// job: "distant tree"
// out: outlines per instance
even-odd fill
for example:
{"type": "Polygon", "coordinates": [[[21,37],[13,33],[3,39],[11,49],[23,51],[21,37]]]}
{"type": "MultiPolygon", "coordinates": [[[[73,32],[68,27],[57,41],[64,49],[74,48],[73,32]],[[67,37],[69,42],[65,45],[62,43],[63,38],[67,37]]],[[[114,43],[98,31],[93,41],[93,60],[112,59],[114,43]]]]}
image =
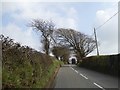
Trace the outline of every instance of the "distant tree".
{"type": "Polygon", "coordinates": [[[70,53],[69,48],[68,48],[64,46],[55,46],[52,48],[52,52],[54,56],[58,59],[61,58],[59,59],[65,62],[67,62],[69,58],[70,53]]]}
{"type": "Polygon", "coordinates": [[[48,55],[49,54],[50,46],[52,39],[52,35],[55,28],[55,26],[53,22],[51,21],[45,20],[47,21],[40,19],[33,19],[33,20],[30,24],[31,28],[32,26],[33,28],[34,29],[41,32],[41,37],[42,37],[41,41],[43,45],[43,51],[48,55]]]}
{"type": "Polygon", "coordinates": [[[84,57],[85,57],[90,53],[96,48],[95,40],[89,36],[82,33],[74,30],[72,29],[67,29],[61,28],[57,30],[56,30],[55,34],[56,32],[56,37],[54,37],[58,39],[56,40],[58,40],[60,45],[65,45],[70,47],[68,48],[72,48],[76,54],[78,59],[80,60],[81,59],[84,57]]]}

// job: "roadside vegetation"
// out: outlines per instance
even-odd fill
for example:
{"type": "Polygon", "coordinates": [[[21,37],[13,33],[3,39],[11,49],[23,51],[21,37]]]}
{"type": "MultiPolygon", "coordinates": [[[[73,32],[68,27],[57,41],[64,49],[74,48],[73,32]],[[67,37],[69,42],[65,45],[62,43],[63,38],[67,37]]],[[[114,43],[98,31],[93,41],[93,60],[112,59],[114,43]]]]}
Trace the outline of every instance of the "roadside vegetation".
{"type": "Polygon", "coordinates": [[[120,54],[116,54],[118,55],[106,55],[98,56],[94,56],[83,58],[82,62],[79,63],[79,66],[82,67],[93,70],[107,74],[115,76],[119,76],[120,68],[119,69],[120,63],[118,60],[118,59],[120,56],[120,54]]]}
{"type": "Polygon", "coordinates": [[[42,53],[38,52],[35,50],[27,46],[22,46],[18,43],[14,43],[14,41],[8,37],[4,37],[2,34],[0,37],[0,42],[2,42],[2,88],[46,88],[44,87],[48,84],[49,80],[52,76],[58,67],[60,66],[61,62],[55,59],[55,58],[42,53]]]}

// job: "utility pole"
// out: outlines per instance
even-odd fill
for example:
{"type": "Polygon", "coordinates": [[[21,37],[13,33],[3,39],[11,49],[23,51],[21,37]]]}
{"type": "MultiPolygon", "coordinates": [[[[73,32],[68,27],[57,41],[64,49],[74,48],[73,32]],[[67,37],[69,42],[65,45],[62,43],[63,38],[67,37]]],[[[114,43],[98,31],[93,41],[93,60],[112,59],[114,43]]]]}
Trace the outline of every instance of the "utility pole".
{"type": "Polygon", "coordinates": [[[94,32],[96,45],[97,49],[97,56],[99,56],[99,53],[97,40],[96,31],[94,27],[94,32]]]}

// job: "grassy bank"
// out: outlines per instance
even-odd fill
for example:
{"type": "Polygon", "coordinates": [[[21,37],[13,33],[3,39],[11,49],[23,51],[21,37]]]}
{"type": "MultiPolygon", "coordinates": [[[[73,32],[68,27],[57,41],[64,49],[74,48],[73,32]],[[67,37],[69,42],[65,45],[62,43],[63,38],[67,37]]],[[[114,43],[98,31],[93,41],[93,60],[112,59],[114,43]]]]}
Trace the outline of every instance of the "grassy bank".
{"type": "Polygon", "coordinates": [[[44,71],[43,75],[40,75],[33,78],[32,75],[32,67],[28,66],[27,66],[23,68],[19,67],[22,69],[17,69],[10,73],[9,71],[4,68],[3,69],[3,78],[2,76],[3,80],[3,88],[45,88],[49,82],[50,79],[54,73],[57,68],[59,68],[60,64],[61,63],[57,60],[53,60],[53,62],[46,71],[44,71]],[[25,76],[23,78],[21,77],[21,73],[25,73],[25,76]]]}
{"type": "Polygon", "coordinates": [[[2,88],[45,88],[45,87],[48,83],[50,78],[58,67],[60,66],[61,62],[57,60],[53,57],[47,55],[39,52],[27,46],[22,46],[18,43],[15,43],[11,41],[11,39],[4,37],[1,38],[2,46],[2,56],[3,60],[2,61],[2,88]]]}
{"type": "Polygon", "coordinates": [[[82,67],[93,70],[107,74],[111,75],[118,76],[119,71],[120,73],[120,67],[119,69],[120,62],[118,60],[118,56],[119,58],[120,54],[116,54],[118,55],[109,55],[95,56],[87,57],[82,60],[83,61],[79,63],[79,66],[82,67]]]}
{"type": "Polygon", "coordinates": [[[46,88],[46,87],[50,81],[50,79],[53,75],[55,73],[56,69],[60,67],[61,62],[57,60],[54,60],[52,66],[51,64],[49,68],[46,72],[46,73],[42,78],[34,87],[39,88],[46,88]]]}

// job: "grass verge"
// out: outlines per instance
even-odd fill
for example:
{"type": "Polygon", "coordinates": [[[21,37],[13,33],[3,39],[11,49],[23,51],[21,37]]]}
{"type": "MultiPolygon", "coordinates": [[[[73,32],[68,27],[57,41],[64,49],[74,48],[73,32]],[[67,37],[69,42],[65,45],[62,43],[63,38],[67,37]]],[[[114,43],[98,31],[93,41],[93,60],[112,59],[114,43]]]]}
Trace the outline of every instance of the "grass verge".
{"type": "Polygon", "coordinates": [[[49,81],[51,77],[52,77],[56,70],[57,69],[61,66],[59,65],[63,63],[62,62],[57,60],[53,60],[53,64],[49,66],[49,68],[46,72],[44,76],[42,76],[41,80],[33,87],[38,88],[46,88],[47,84],[51,81],[49,81]]]}

